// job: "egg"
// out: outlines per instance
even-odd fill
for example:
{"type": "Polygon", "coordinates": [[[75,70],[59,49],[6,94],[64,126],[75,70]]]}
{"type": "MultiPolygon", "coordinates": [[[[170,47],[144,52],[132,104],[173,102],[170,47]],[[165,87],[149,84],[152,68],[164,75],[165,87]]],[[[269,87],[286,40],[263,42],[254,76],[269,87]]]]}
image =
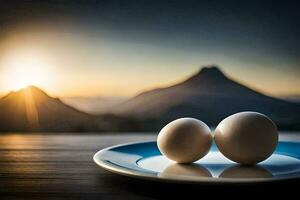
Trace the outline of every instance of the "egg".
{"type": "Polygon", "coordinates": [[[260,113],[254,112],[241,112],[232,115],[226,118],[219,123],[215,130],[214,140],[220,152],[229,159],[240,164],[251,165],[258,163],[268,158],[274,151],[277,145],[278,141],[278,133],[276,125],[266,116],[260,113]]]}
{"type": "Polygon", "coordinates": [[[157,144],[160,152],[168,158],[178,163],[191,163],[201,158],[207,154],[212,144],[212,140],[213,140],[210,128],[203,122],[199,120],[192,118],[181,118],[171,122],[164,127],[159,133],[157,140],[157,144]]]}

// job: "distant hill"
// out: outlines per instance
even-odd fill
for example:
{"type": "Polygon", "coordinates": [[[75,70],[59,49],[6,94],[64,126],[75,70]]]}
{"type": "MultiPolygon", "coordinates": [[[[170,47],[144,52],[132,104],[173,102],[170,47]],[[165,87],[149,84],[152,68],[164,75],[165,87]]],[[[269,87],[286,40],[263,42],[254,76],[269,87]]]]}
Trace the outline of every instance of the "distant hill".
{"type": "Polygon", "coordinates": [[[128,99],[129,98],[121,97],[117,97],[111,96],[113,97],[69,97],[61,98],[61,101],[68,105],[72,106],[81,111],[93,114],[101,114],[105,113],[109,111],[114,107],[124,101],[128,99]]]}
{"type": "Polygon", "coordinates": [[[213,126],[217,125],[222,119],[236,112],[245,111],[255,111],[263,113],[271,117],[277,124],[280,128],[287,129],[300,129],[300,104],[282,100],[265,95],[235,81],[226,76],[217,66],[203,67],[199,72],[182,82],[172,86],[164,88],[160,88],[144,92],[121,104],[112,111],[114,114],[133,117],[144,121],[144,128],[149,129],[158,129],[168,122],[179,117],[189,116],[198,118],[213,126]]]}
{"type": "Polygon", "coordinates": [[[294,102],[300,103],[300,95],[283,95],[285,96],[280,96],[281,99],[289,101],[294,102]]]}
{"type": "Polygon", "coordinates": [[[134,121],[123,117],[119,117],[112,115],[91,115],[77,110],[65,104],[59,99],[48,96],[45,92],[38,88],[33,86],[14,92],[12,92],[0,99],[0,131],[24,131],[69,132],[103,131],[125,131],[138,128],[134,121]]]}

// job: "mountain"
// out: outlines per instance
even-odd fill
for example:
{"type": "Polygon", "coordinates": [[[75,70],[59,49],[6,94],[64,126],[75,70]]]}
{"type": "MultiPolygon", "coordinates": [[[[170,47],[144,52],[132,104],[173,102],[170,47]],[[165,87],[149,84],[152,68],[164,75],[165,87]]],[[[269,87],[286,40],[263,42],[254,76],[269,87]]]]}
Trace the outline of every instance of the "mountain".
{"type": "Polygon", "coordinates": [[[53,132],[87,132],[94,131],[98,132],[103,131],[115,132],[120,131],[156,131],[170,121],[180,117],[194,117],[202,120],[211,126],[215,126],[223,119],[231,114],[242,111],[255,111],[263,113],[269,116],[282,129],[289,129],[300,130],[300,103],[288,101],[271,97],[254,90],[226,76],[217,66],[203,67],[199,72],[184,81],[166,88],[160,88],[144,92],[128,100],[113,106],[108,114],[95,115],[86,113],[78,110],[66,104],[57,98],[53,98],[37,87],[31,86],[15,92],[10,93],[0,99],[0,131],[30,131],[53,132]]]}
{"type": "Polygon", "coordinates": [[[0,131],[30,131],[53,132],[75,132],[98,131],[127,131],[132,129],[139,129],[135,122],[135,121],[127,118],[114,116],[115,115],[91,115],[77,110],[72,107],[65,104],[58,98],[52,98],[40,89],[34,86],[31,86],[15,92],[12,92],[0,99],[0,131]]]}
{"type": "Polygon", "coordinates": [[[296,102],[300,103],[300,95],[282,95],[284,96],[280,96],[280,98],[286,100],[294,102],[296,102]]]}
{"type": "Polygon", "coordinates": [[[246,86],[241,84],[225,75],[216,65],[202,68],[199,72],[180,83],[164,88],[160,88],[144,92],[126,101],[115,108],[112,112],[119,115],[134,117],[145,122],[145,129],[159,129],[166,123],[177,118],[186,116],[195,117],[202,120],[211,126],[215,126],[224,118],[236,112],[245,111],[255,111],[263,113],[267,115],[274,120],[277,125],[281,128],[288,129],[300,129],[300,104],[282,100],[265,95],[246,86]]]}
{"type": "Polygon", "coordinates": [[[109,111],[114,107],[124,101],[128,99],[124,97],[117,97],[111,96],[113,97],[69,97],[61,98],[61,101],[68,105],[70,105],[81,111],[93,114],[100,114],[105,113],[109,111]]]}
{"type": "Polygon", "coordinates": [[[14,92],[11,92],[0,100],[0,130],[3,131],[67,131],[93,130],[97,129],[95,119],[90,115],[80,112],[75,109],[64,104],[59,99],[50,97],[44,92],[38,88],[33,86],[14,92]]]}

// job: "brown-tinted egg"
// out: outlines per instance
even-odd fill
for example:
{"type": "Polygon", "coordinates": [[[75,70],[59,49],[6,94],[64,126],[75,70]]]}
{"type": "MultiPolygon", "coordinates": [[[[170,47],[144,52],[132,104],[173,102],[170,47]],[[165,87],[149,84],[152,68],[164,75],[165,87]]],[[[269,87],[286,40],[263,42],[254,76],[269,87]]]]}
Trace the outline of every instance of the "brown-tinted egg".
{"type": "Polygon", "coordinates": [[[170,159],[179,163],[190,163],[195,161],[201,158],[207,154],[212,144],[212,137],[210,129],[205,123],[199,120],[192,118],[181,118],[171,122],[164,127],[160,132],[157,139],[157,144],[159,149],[163,155],[170,159]]]}
{"type": "Polygon", "coordinates": [[[262,114],[255,112],[241,112],[232,115],[222,120],[216,128],[214,138],[217,146],[221,153],[229,159],[236,162],[241,164],[252,165],[260,162],[268,158],[274,151],[278,142],[278,134],[276,125],[266,116],[262,114]]]}

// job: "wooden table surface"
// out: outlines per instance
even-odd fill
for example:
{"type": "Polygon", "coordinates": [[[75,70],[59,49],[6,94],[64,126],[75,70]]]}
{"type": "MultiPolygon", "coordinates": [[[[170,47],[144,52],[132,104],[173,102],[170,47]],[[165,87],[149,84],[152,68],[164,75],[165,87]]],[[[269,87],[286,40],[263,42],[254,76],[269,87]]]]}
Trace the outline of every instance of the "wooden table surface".
{"type": "Polygon", "coordinates": [[[97,166],[93,161],[92,156],[99,150],[108,146],[122,143],[155,139],[155,135],[147,134],[80,134],[30,134],[26,133],[20,134],[16,134],[0,133],[0,200],[11,199],[166,199],[166,197],[186,197],[189,195],[199,195],[203,194],[218,195],[232,195],[234,191],[244,191],[250,194],[266,192],[278,193],[282,192],[297,193],[296,189],[299,184],[299,180],[253,185],[208,186],[171,184],[153,182],[146,182],[116,175],[106,171],[97,166]]]}

